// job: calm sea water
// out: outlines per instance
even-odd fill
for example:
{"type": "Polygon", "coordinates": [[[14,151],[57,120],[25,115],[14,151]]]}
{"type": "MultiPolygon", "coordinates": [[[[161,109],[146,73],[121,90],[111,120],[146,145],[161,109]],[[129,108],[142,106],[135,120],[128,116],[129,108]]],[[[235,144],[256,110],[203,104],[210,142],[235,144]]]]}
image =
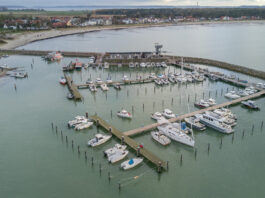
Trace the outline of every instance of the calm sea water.
{"type": "Polygon", "coordinates": [[[264,55],[265,43],[265,22],[259,22],[261,23],[237,24],[195,25],[179,26],[163,27],[121,30],[113,31],[105,31],[81,34],[41,41],[29,44],[19,48],[24,49],[53,50],[78,51],[92,51],[101,52],[110,51],[114,52],[118,51],[154,51],[154,43],[158,42],[164,45],[163,50],[172,55],[178,55],[200,57],[220,60],[253,68],[265,71],[265,59],[264,55]]]}
{"type": "MultiPolygon", "coordinates": [[[[150,113],[168,108],[180,115],[195,110],[193,104],[196,94],[197,98],[208,97],[209,93],[220,103],[227,101],[220,92],[230,90],[234,87],[221,82],[208,82],[180,86],[176,85],[160,88],[152,84],[126,86],[121,91],[117,91],[112,88],[105,93],[100,90],[95,94],[86,89],[80,91],[85,100],[75,103],[66,99],[67,89],[57,82],[62,74],[61,67],[75,58],[64,58],[61,63],[54,63],[48,64],[39,57],[29,56],[13,56],[0,60],[1,64],[5,63],[11,66],[23,67],[29,74],[29,79],[18,80],[7,78],[0,78],[0,148],[1,152],[0,163],[0,197],[7,197],[125,197],[204,197],[265,197],[264,182],[265,174],[263,170],[265,161],[264,148],[265,129],[260,127],[264,118],[265,98],[256,99],[256,103],[261,107],[261,111],[253,112],[238,106],[230,107],[238,116],[238,124],[235,128],[234,140],[232,135],[224,135],[209,129],[204,132],[195,132],[197,159],[195,159],[193,149],[175,142],[167,147],[162,147],[152,140],[148,133],[133,138],[158,155],[164,160],[169,162],[169,170],[160,175],[145,161],[140,167],[127,171],[121,171],[118,164],[110,165],[103,156],[102,151],[118,142],[115,138],[101,147],[93,149],[86,147],[87,140],[93,137],[96,132],[106,133],[95,127],[78,133],[67,128],[66,123],[77,115],[84,115],[86,111],[91,115],[96,113],[121,131],[133,129],[153,122],[150,118],[150,113]],[[123,121],[114,114],[123,107],[130,111],[134,108],[132,121],[123,121]],[[51,121],[58,127],[58,135],[51,128],[51,121]],[[108,171],[111,175],[111,182],[108,181],[108,171]],[[87,152],[88,159],[85,161],[84,152],[87,152]],[[76,153],[79,144],[81,154],[76,153]],[[118,190],[118,182],[122,187],[121,191],[118,190]],[[180,155],[184,157],[181,165],[180,161],[180,155]],[[103,170],[100,175],[99,168],[100,164],[103,170]],[[74,148],[72,149],[71,140],[74,140],[74,148]],[[68,145],[64,137],[68,136],[68,145]],[[210,143],[210,152],[206,150],[210,143]],[[90,164],[93,156],[94,165],[90,164]],[[253,132],[251,124],[255,124],[253,132]],[[17,90],[13,89],[16,83],[17,90]],[[61,138],[61,129],[63,134],[61,138]]],[[[91,76],[92,80],[98,77],[105,79],[109,76],[114,80],[119,80],[124,74],[135,78],[136,74],[144,76],[152,72],[161,73],[179,70],[169,66],[166,70],[130,70],[125,68],[104,70],[91,68],[70,74],[76,83],[84,82],[91,76]]],[[[133,48],[131,40],[131,45],[113,42],[113,47],[126,51],[127,47],[131,50],[143,49],[141,41],[133,48]]],[[[40,47],[55,46],[49,43],[53,40],[39,42],[40,47]]],[[[112,33],[130,34],[131,29],[112,33]]],[[[32,48],[38,44],[33,43],[27,46],[32,48]]],[[[130,152],[129,157],[135,157],[134,153],[130,152]]],[[[258,79],[248,78],[250,80],[258,82],[258,79]]],[[[219,69],[211,68],[218,71],[229,72],[219,69]]],[[[238,60],[247,58],[242,55],[238,60]]],[[[78,60],[86,62],[87,58],[78,60]]],[[[132,31],[148,31],[144,29],[132,31]]],[[[60,43],[56,38],[52,41],[60,43]]],[[[103,38],[100,44],[104,45],[103,38]]],[[[214,54],[209,52],[209,57],[214,54]]],[[[137,33],[135,38],[141,35],[137,33]]],[[[72,45],[76,44],[73,39],[72,45]]]]}

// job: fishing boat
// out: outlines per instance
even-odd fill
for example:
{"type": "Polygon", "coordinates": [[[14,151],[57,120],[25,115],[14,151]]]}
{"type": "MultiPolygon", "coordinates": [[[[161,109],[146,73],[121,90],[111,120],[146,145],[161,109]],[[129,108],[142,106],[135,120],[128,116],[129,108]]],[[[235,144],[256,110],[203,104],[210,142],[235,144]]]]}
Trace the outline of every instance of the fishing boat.
{"type": "Polygon", "coordinates": [[[233,91],[231,91],[227,93],[226,92],[225,97],[226,97],[230,99],[237,99],[241,97],[235,93],[237,92],[233,91]]]}
{"type": "Polygon", "coordinates": [[[161,133],[156,131],[155,131],[151,132],[151,134],[152,138],[161,144],[165,146],[171,143],[171,140],[167,137],[161,133]]]}
{"type": "Polygon", "coordinates": [[[206,108],[210,106],[209,103],[202,99],[198,102],[195,102],[194,105],[195,106],[199,108],[206,108]]]}
{"type": "Polygon", "coordinates": [[[239,90],[236,94],[242,97],[250,95],[249,94],[247,91],[243,90],[239,90]]]}
{"type": "Polygon", "coordinates": [[[77,70],[81,70],[83,66],[83,63],[79,62],[77,58],[76,61],[74,64],[75,69],[77,70]]]}
{"type": "Polygon", "coordinates": [[[189,146],[194,147],[195,142],[194,139],[189,136],[177,128],[175,127],[171,124],[165,123],[167,124],[163,124],[157,127],[159,131],[168,137],[173,140],[189,146]]]}
{"type": "Polygon", "coordinates": [[[141,163],[142,163],[143,159],[144,158],[133,158],[131,159],[126,161],[120,164],[122,165],[120,166],[123,170],[127,170],[135,167],[141,163]]]}
{"type": "Polygon", "coordinates": [[[234,131],[231,126],[228,125],[222,122],[208,114],[204,114],[197,117],[201,118],[200,119],[200,122],[205,125],[218,131],[224,133],[229,134],[233,132],[234,132],[234,131]]]}
{"type": "Polygon", "coordinates": [[[133,62],[130,62],[129,64],[129,68],[134,68],[135,66],[133,62]]]}
{"type": "Polygon", "coordinates": [[[109,162],[111,163],[115,163],[123,159],[127,156],[129,152],[126,150],[117,150],[114,154],[109,156],[108,159],[109,162]]]}
{"type": "Polygon", "coordinates": [[[118,150],[122,150],[122,151],[126,149],[128,147],[126,145],[116,144],[115,143],[114,147],[108,149],[104,151],[104,155],[106,155],[108,157],[114,154],[116,154],[114,153],[118,150]]]}
{"type": "Polygon", "coordinates": [[[74,98],[73,94],[69,93],[68,92],[67,97],[69,100],[70,100],[74,98]]]}
{"type": "Polygon", "coordinates": [[[65,77],[61,77],[59,81],[60,84],[65,85],[66,85],[67,81],[66,81],[65,77]]]}
{"type": "Polygon", "coordinates": [[[175,113],[174,115],[172,111],[168,109],[164,109],[164,111],[162,113],[163,116],[169,119],[172,118],[176,117],[175,113]]]}
{"type": "Polygon", "coordinates": [[[104,91],[108,91],[109,89],[107,85],[107,84],[104,83],[100,85],[101,89],[104,91]]]}
{"type": "Polygon", "coordinates": [[[112,136],[110,135],[97,134],[94,136],[96,137],[88,141],[88,146],[89,146],[93,147],[98,146],[102,144],[103,144],[109,140],[112,136]]]}
{"type": "Polygon", "coordinates": [[[113,83],[113,87],[118,90],[121,90],[121,85],[119,83],[115,83],[114,85],[113,83]]]}
{"type": "Polygon", "coordinates": [[[91,127],[93,124],[93,122],[82,122],[84,123],[77,124],[74,129],[77,130],[81,130],[91,127]]]}
{"type": "Polygon", "coordinates": [[[201,123],[200,124],[200,119],[197,118],[193,116],[192,117],[186,118],[184,119],[188,126],[192,128],[193,129],[202,131],[206,129],[205,125],[201,123]]]}
{"type": "Polygon", "coordinates": [[[88,119],[83,116],[76,116],[75,119],[68,122],[68,127],[71,127],[69,128],[74,127],[78,124],[85,123],[83,122],[88,122],[88,119]]]}
{"type": "Polygon", "coordinates": [[[256,110],[260,110],[260,108],[256,105],[254,101],[250,100],[246,101],[242,101],[241,104],[246,107],[250,109],[256,110]]]}
{"type": "Polygon", "coordinates": [[[122,109],[122,110],[117,112],[117,116],[124,118],[128,118],[131,119],[132,118],[132,114],[130,113],[124,109],[122,109]]]}
{"type": "Polygon", "coordinates": [[[151,118],[155,120],[159,120],[164,118],[162,114],[160,112],[156,112],[152,114],[151,113],[151,118]]]}
{"type": "Polygon", "coordinates": [[[93,56],[91,57],[89,57],[88,62],[89,64],[93,64],[95,61],[95,57],[93,56]]]}

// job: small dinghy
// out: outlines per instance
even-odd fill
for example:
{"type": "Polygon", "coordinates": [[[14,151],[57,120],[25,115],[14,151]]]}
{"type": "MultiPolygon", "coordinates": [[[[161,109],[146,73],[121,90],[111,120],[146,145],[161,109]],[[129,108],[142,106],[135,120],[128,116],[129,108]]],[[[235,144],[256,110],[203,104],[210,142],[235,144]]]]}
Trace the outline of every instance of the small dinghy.
{"type": "Polygon", "coordinates": [[[122,150],[122,151],[126,149],[128,147],[126,145],[116,144],[115,143],[114,147],[108,149],[104,151],[104,154],[108,157],[114,154],[116,154],[114,153],[118,150],[122,150]]]}
{"type": "Polygon", "coordinates": [[[74,98],[73,94],[69,93],[68,92],[67,97],[69,100],[70,100],[74,98]]]}
{"type": "Polygon", "coordinates": [[[65,85],[66,85],[67,81],[66,81],[65,77],[61,77],[59,81],[60,84],[65,85]]]}
{"type": "Polygon", "coordinates": [[[114,163],[119,161],[123,159],[127,156],[129,152],[126,150],[118,150],[114,153],[116,154],[111,155],[108,157],[108,161],[111,163],[114,163]]]}
{"type": "Polygon", "coordinates": [[[131,159],[126,161],[120,164],[122,165],[120,167],[125,170],[127,170],[137,166],[138,165],[143,161],[143,158],[133,158],[131,159]]]}
{"type": "Polygon", "coordinates": [[[123,110],[117,112],[117,116],[124,118],[128,118],[131,119],[132,118],[132,114],[127,111],[123,109],[123,110]]]}
{"type": "Polygon", "coordinates": [[[93,147],[98,146],[105,143],[106,142],[113,136],[109,135],[96,134],[95,136],[96,137],[88,141],[88,146],[89,146],[93,147]]]}
{"type": "Polygon", "coordinates": [[[93,122],[85,122],[78,124],[75,126],[75,130],[81,130],[91,127],[93,124],[93,122]]]}
{"type": "Polygon", "coordinates": [[[165,146],[171,143],[171,140],[167,137],[161,133],[157,132],[158,131],[155,131],[151,132],[151,134],[152,138],[161,144],[165,146]]]}

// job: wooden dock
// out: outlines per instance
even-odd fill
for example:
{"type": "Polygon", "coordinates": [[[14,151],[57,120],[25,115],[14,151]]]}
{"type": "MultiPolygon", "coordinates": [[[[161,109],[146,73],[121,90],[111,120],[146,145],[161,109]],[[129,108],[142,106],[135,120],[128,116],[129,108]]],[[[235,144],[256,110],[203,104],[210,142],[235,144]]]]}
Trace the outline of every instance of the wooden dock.
{"type": "Polygon", "coordinates": [[[66,75],[65,73],[64,75],[67,82],[67,85],[69,90],[72,94],[73,95],[75,100],[81,100],[82,98],[82,97],[78,90],[76,85],[74,83],[71,77],[66,75]]]}
{"type": "MultiPolygon", "coordinates": [[[[109,86],[114,86],[112,85],[119,83],[117,84],[123,85],[127,85],[140,84],[154,82],[154,79],[149,78],[145,78],[143,79],[133,80],[121,81],[117,81],[109,83],[107,82],[99,83],[95,84],[97,87],[100,86],[100,85],[105,83],[106,84],[109,86]]],[[[89,88],[89,85],[91,84],[80,84],[76,85],[78,89],[89,88]]]]}
{"type": "Polygon", "coordinates": [[[157,166],[158,170],[166,167],[166,163],[151,152],[145,148],[139,148],[140,144],[139,144],[129,137],[125,135],[120,131],[109,124],[99,117],[95,115],[90,118],[97,124],[97,125],[102,127],[108,131],[110,132],[119,139],[125,143],[139,154],[139,155],[144,157],[153,164],[157,166]]]}
{"type": "MultiPolygon", "coordinates": [[[[265,94],[265,90],[263,90],[254,94],[230,101],[220,104],[215,105],[207,108],[196,111],[190,113],[184,114],[175,118],[172,118],[167,121],[171,122],[175,122],[183,120],[185,118],[193,116],[197,114],[201,114],[207,111],[210,111],[224,107],[235,105],[243,101],[252,99],[260,97],[264,95],[265,94]]],[[[146,131],[149,131],[156,128],[157,126],[162,125],[158,123],[154,123],[143,127],[131,130],[123,133],[124,135],[129,136],[137,135],[142,133],[146,131]]]]}

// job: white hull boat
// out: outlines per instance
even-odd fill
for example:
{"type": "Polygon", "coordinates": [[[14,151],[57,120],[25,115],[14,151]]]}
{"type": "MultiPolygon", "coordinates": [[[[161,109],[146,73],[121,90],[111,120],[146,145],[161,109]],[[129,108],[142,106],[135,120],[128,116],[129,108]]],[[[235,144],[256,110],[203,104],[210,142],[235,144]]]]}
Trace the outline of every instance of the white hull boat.
{"type": "Polygon", "coordinates": [[[124,110],[122,110],[118,112],[117,111],[117,116],[124,118],[128,118],[131,119],[132,118],[132,114],[123,109],[124,110]]]}
{"type": "Polygon", "coordinates": [[[151,113],[151,118],[155,120],[159,120],[164,118],[160,112],[156,112],[152,114],[151,113]]]}
{"type": "Polygon", "coordinates": [[[108,91],[109,89],[107,85],[108,84],[101,84],[100,86],[103,91],[108,91]]]}
{"type": "Polygon", "coordinates": [[[95,136],[96,137],[88,141],[88,146],[89,146],[93,147],[98,146],[105,143],[106,142],[113,136],[109,135],[96,134],[95,136]]]}
{"type": "Polygon", "coordinates": [[[173,115],[173,112],[171,110],[167,109],[165,109],[162,114],[164,117],[169,119],[172,118],[176,117],[174,113],[173,115]]]}
{"type": "Polygon", "coordinates": [[[121,164],[121,168],[125,170],[127,170],[135,167],[140,164],[143,160],[143,158],[133,158],[131,159],[126,161],[122,163],[121,164]]]}
{"type": "Polygon", "coordinates": [[[108,161],[111,163],[115,163],[123,159],[127,156],[129,152],[126,150],[117,150],[116,153],[108,157],[108,161]]]}
{"type": "Polygon", "coordinates": [[[91,127],[93,124],[93,122],[83,122],[85,123],[81,123],[75,126],[75,130],[81,130],[91,127]]]}
{"type": "Polygon", "coordinates": [[[171,140],[167,137],[161,133],[156,131],[155,131],[151,132],[151,134],[152,138],[161,144],[165,146],[171,143],[171,140]]]}
{"type": "Polygon", "coordinates": [[[118,150],[122,150],[123,151],[128,147],[126,145],[116,144],[115,143],[114,147],[108,149],[104,151],[104,154],[109,157],[110,156],[114,154],[116,154],[114,153],[118,150]]]}

